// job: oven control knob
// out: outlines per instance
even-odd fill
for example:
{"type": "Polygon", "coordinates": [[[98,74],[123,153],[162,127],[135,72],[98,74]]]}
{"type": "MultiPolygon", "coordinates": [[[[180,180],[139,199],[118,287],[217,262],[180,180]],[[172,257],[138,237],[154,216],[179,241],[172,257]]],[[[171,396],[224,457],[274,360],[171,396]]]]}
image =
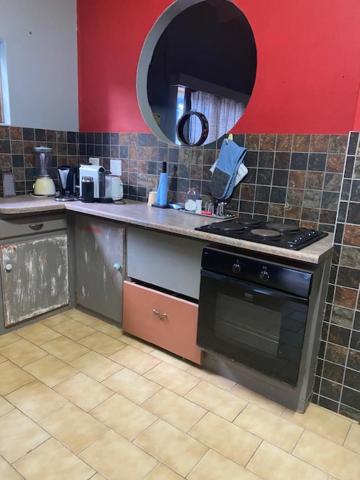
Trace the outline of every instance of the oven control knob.
{"type": "Polygon", "coordinates": [[[236,274],[241,272],[241,265],[238,263],[234,263],[232,267],[232,268],[233,273],[237,273],[236,274]]]}
{"type": "Polygon", "coordinates": [[[270,275],[267,270],[263,270],[260,272],[260,276],[261,280],[266,281],[268,281],[270,279],[270,275]]]}

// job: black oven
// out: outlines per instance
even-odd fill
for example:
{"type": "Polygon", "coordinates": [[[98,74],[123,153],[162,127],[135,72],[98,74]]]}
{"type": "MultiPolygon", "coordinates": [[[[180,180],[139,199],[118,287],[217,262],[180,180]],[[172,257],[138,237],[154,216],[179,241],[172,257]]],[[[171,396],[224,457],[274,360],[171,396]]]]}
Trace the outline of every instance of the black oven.
{"type": "Polygon", "coordinates": [[[197,344],[203,349],[216,352],[259,371],[293,385],[297,384],[298,377],[309,307],[309,299],[313,272],[265,260],[244,256],[244,255],[209,247],[203,250],[202,264],[197,344]]]}

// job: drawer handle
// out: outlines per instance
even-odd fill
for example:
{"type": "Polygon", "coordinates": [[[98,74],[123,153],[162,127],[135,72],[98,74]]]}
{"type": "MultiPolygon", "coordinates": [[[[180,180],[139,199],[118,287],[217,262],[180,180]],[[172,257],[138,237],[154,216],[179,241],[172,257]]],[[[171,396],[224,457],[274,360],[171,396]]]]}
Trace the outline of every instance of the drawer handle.
{"type": "Polygon", "coordinates": [[[159,310],[153,309],[153,314],[157,316],[160,320],[167,320],[168,317],[166,313],[161,313],[159,310]]]}
{"type": "Polygon", "coordinates": [[[38,231],[42,229],[44,225],[43,223],[38,223],[40,224],[31,224],[30,223],[29,228],[33,230],[38,231]]]}

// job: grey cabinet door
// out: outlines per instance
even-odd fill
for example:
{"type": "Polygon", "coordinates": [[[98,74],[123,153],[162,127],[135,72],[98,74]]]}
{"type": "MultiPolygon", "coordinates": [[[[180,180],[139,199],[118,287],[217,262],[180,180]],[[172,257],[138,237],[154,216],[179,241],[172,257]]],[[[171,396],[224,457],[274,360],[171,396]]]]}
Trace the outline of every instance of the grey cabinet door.
{"type": "Polygon", "coordinates": [[[123,251],[124,245],[124,226],[116,222],[87,216],[75,215],[75,257],[76,299],[77,303],[85,308],[100,314],[118,323],[122,322],[122,288],[124,255],[123,251]]]}
{"type": "Polygon", "coordinates": [[[9,326],[69,304],[69,275],[68,252],[68,238],[67,233],[54,234],[44,238],[39,237],[17,242],[1,245],[0,250],[0,265],[2,288],[2,295],[5,326],[9,326]]]}

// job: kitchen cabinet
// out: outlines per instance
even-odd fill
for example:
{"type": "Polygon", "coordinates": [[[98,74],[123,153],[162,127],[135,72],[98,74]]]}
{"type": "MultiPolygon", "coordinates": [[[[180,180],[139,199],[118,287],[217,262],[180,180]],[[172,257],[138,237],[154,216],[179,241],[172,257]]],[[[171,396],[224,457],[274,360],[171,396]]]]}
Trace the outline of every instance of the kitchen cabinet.
{"type": "Polygon", "coordinates": [[[191,298],[198,299],[199,297],[201,263],[202,251],[206,243],[198,240],[177,236],[162,232],[158,232],[129,226],[127,232],[127,273],[129,277],[178,293],[191,298]]]}
{"type": "Polygon", "coordinates": [[[66,232],[54,232],[43,236],[35,235],[23,240],[10,240],[0,245],[0,268],[3,323],[7,327],[43,314],[69,304],[70,299],[69,288],[68,236],[66,232]]]}
{"type": "Polygon", "coordinates": [[[77,304],[116,322],[121,324],[122,318],[122,286],[124,271],[124,227],[121,223],[90,216],[78,214],[72,217],[75,248],[75,294],[77,304]]]}
{"type": "Polygon", "coordinates": [[[198,364],[201,362],[201,351],[196,345],[198,304],[125,280],[124,289],[123,330],[133,335],[158,346],[198,364]]]}

